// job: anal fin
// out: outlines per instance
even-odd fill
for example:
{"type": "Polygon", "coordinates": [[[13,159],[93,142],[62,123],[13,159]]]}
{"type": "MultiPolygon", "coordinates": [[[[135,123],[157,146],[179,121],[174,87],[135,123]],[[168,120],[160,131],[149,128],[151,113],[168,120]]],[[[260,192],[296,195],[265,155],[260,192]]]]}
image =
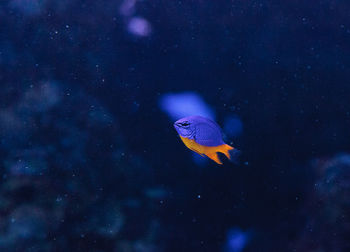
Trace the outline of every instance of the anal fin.
{"type": "Polygon", "coordinates": [[[195,152],[203,157],[204,157],[204,154],[201,153],[193,148],[188,147],[190,148],[189,149],[195,152]]]}

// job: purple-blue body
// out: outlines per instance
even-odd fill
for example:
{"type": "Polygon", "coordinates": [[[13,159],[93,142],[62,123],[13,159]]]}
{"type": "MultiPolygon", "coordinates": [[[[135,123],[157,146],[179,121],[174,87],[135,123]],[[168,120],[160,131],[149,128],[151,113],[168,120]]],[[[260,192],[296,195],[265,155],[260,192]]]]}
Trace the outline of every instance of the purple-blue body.
{"type": "Polygon", "coordinates": [[[222,138],[221,130],[218,124],[211,120],[201,116],[189,116],[179,120],[174,123],[174,127],[180,136],[193,140],[197,143],[204,146],[217,146],[225,144],[222,138]]]}

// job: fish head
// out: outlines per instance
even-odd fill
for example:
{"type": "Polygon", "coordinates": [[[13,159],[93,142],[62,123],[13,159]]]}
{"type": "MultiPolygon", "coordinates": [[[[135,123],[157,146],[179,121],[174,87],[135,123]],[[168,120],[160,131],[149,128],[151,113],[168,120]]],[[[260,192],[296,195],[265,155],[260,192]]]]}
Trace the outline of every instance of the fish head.
{"type": "Polygon", "coordinates": [[[195,128],[194,124],[190,119],[186,118],[182,118],[174,123],[174,127],[180,136],[185,137],[190,139],[194,139],[195,128]]]}

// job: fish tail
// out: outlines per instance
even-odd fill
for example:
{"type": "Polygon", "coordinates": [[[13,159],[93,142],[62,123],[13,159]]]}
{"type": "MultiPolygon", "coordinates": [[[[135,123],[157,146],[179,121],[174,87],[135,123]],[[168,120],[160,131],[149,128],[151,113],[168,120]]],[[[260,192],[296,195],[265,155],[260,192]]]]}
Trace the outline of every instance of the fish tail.
{"type": "Polygon", "coordinates": [[[220,152],[224,154],[230,161],[236,164],[239,164],[239,160],[241,153],[241,151],[227,144],[223,144],[225,145],[221,145],[218,149],[218,152],[220,152]]]}
{"type": "Polygon", "coordinates": [[[234,148],[230,150],[229,151],[230,158],[228,159],[232,160],[230,161],[237,165],[240,163],[241,156],[242,152],[239,150],[235,148],[234,148]]]}
{"type": "Polygon", "coordinates": [[[207,156],[218,164],[222,165],[223,164],[219,158],[216,152],[214,152],[206,154],[207,156]]]}
{"type": "Polygon", "coordinates": [[[239,164],[239,158],[241,153],[242,152],[237,149],[229,145],[225,144],[223,144],[212,149],[206,153],[204,154],[207,155],[207,156],[218,164],[223,164],[220,159],[217,153],[219,152],[224,154],[229,160],[236,164],[239,164]]]}
{"type": "Polygon", "coordinates": [[[231,157],[230,152],[235,149],[231,146],[226,144],[222,145],[221,145],[219,150],[218,151],[224,154],[227,158],[231,160],[231,157]]]}

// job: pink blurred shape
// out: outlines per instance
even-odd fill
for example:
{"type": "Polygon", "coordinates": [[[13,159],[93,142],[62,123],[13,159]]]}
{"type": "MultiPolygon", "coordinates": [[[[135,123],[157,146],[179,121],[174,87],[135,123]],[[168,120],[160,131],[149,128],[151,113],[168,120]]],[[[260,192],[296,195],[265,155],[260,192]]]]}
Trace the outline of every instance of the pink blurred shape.
{"type": "Polygon", "coordinates": [[[128,25],[128,31],[132,34],[136,36],[143,37],[149,36],[152,30],[150,23],[145,19],[141,17],[134,17],[130,19],[128,25]]]}
{"type": "Polygon", "coordinates": [[[136,0],[124,0],[119,9],[121,15],[125,16],[129,16],[133,15],[134,11],[135,13],[135,8],[136,0]]]}

